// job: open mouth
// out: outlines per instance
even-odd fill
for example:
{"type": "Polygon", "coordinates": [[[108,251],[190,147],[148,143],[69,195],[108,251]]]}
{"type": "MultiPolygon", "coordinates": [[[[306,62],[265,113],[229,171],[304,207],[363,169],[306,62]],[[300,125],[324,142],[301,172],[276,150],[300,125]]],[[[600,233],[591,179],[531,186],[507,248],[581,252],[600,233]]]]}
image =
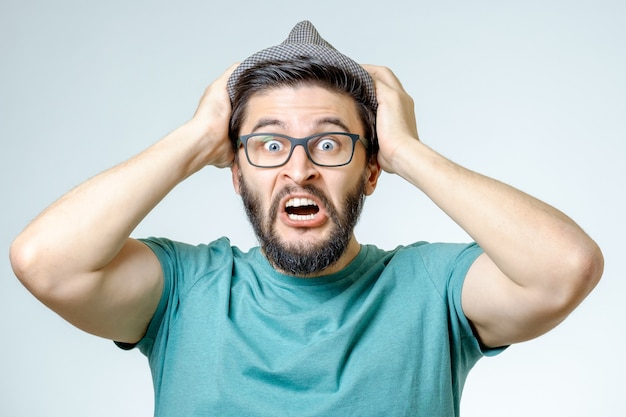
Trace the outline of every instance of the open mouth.
{"type": "Polygon", "coordinates": [[[313,200],[306,198],[290,198],[286,203],[285,207],[285,211],[291,220],[301,221],[314,219],[319,211],[319,207],[313,200]]]}

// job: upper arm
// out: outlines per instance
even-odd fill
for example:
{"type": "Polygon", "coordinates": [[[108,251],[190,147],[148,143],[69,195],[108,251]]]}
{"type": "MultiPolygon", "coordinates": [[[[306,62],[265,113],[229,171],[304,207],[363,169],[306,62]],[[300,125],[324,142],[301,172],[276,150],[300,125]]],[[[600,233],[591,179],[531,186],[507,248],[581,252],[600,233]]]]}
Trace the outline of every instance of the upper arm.
{"type": "Polygon", "coordinates": [[[114,259],[102,269],[75,277],[42,297],[42,301],[68,321],[80,329],[105,338],[122,342],[134,343],[142,338],[159,303],[163,289],[163,275],[160,263],[155,254],[144,244],[139,241],[129,238],[114,259]]]}
{"type": "Polygon", "coordinates": [[[569,311],[565,309],[557,298],[553,297],[542,288],[523,287],[507,277],[484,252],[474,262],[468,272],[463,286],[462,297],[463,311],[472,324],[477,336],[485,346],[492,347],[504,346],[534,338],[552,329],[564,319],[569,311]]]}

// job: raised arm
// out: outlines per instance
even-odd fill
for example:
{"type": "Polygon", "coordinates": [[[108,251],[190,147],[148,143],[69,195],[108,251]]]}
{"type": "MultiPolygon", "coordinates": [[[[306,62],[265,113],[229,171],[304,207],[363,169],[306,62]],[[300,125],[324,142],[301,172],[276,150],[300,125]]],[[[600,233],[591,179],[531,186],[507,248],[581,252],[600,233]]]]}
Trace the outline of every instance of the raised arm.
{"type": "Polygon", "coordinates": [[[379,162],[385,171],[398,174],[421,190],[472,237],[485,251],[470,268],[463,288],[462,303],[465,314],[470,320],[484,345],[495,347],[531,339],[555,327],[575,308],[594,287],[602,275],[603,259],[600,249],[572,220],[554,208],[512,187],[464,168],[443,157],[419,141],[414,116],[413,102],[392,72],[385,67],[365,66],[374,78],[379,104],[377,123],[380,147],[379,162]]]}
{"type": "Polygon", "coordinates": [[[226,167],[232,162],[233,156],[228,136],[228,123],[230,115],[230,103],[226,90],[226,81],[234,66],[207,88],[194,117],[188,122],[146,150],[125,162],[90,179],[69,192],[49,207],[24,229],[11,245],[10,258],[15,274],[28,289],[47,306],[76,326],[88,332],[118,341],[133,343],[142,337],[160,299],[163,283],[161,268],[154,254],[143,244],[129,237],[132,231],[151,210],[180,182],[207,165],[226,167]]]}

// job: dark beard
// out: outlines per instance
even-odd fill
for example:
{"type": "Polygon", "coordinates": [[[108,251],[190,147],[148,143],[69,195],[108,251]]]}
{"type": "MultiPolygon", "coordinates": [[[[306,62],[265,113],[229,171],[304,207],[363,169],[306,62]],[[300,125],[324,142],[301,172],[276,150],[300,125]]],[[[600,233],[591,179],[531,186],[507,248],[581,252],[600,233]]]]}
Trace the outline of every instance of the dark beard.
{"type": "Polygon", "coordinates": [[[327,241],[311,244],[303,242],[288,244],[281,241],[275,230],[275,222],[278,212],[280,199],[295,190],[290,187],[285,188],[272,202],[267,218],[265,220],[259,209],[261,205],[258,198],[247,186],[240,173],[240,192],[246,213],[258,239],[262,250],[269,261],[275,268],[285,273],[297,276],[307,276],[321,272],[338,261],[346,249],[359,218],[365,198],[365,191],[366,177],[362,178],[352,192],[348,193],[343,203],[343,213],[339,212],[321,192],[311,185],[304,186],[302,189],[317,197],[326,207],[329,218],[333,225],[330,236],[327,241]]]}

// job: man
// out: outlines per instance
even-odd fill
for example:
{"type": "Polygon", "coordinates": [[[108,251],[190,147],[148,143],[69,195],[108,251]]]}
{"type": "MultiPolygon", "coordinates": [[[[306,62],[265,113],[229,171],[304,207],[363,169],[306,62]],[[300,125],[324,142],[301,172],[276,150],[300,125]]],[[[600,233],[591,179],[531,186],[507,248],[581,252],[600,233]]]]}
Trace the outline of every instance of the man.
{"type": "Polygon", "coordinates": [[[395,415],[458,416],[461,391],[468,372],[481,356],[499,353],[507,345],[539,336],[560,323],[594,287],[602,273],[603,259],[599,248],[574,222],[555,209],[504,184],[465,169],[439,155],[418,140],[412,100],[389,69],[358,65],[325,42],[309,22],[300,22],[284,43],[262,51],[227,71],[206,90],[193,119],[144,152],[78,186],[46,210],[17,237],[10,251],[15,274],[39,299],[77,327],[114,341],[123,348],[139,347],[149,358],[155,388],[156,416],[395,415]],[[133,240],[129,234],[158,202],[181,181],[206,166],[231,167],[233,180],[261,245],[244,253],[223,238],[205,245],[192,246],[164,239],[133,240]],[[358,243],[353,231],[365,197],[375,191],[381,169],[401,176],[434,201],[477,242],[470,244],[415,244],[389,251],[358,243]]]}

